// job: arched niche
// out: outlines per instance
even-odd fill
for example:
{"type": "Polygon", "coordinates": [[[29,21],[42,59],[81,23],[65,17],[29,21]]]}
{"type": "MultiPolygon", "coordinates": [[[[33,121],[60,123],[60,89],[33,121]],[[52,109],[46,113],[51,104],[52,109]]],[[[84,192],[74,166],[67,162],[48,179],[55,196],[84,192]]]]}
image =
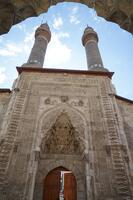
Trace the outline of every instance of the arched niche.
{"type": "Polygon", "coordinates": [[[82,153],[87,153],[89,137],[88,135],[87,122],[85,116],[78,110],[69,105],[60,105],[57,107],[51,108],[51,109],[41,114],[41,115],[38,120],[38,125],[36,129],[36,133],[35,144],[34,143],[35,149],[39,149],[39,147],[41,151],[41,145],[44,138],[48,139],[49,135],[49,131],[50,131],[53,129],[55,129],[55,126],[60,117],[65,115],[66,117],[66,121],[71,127],[75,133],[75,138],[76,136],[79,142],[79,139],[82,146],[81,149],[82,149],[82,153]]]}
{"type": "Polygon", "coordinates": [[[40,146],[41,150],[41,154],[68,154],[66,155],[73,154],[77,155],[80,154],[83,150],[84,152],[84,145],[80,138],[81,138],[79,133],[73,125],[70,118],[67,113],[67,111],[63,110],[57,117],[55,122],[49,130],[50,131],[45,132],[43,136],[42,141],[40,146]]]}
{"type": "Polygon", "coordinates": [[[35,178],[34,196],[34,200],[39,199],[37,200],[42,200],[43,196],[43,181],[44,179],[50,171],[60,166],[61,166],[72,171],[75,176],[77,184],[77,200],[86,200],[86,162],[89,162],[84,159],[84,154],[89,150],[88,146],[87,127],[87,123],[85,119],[81,113],[73,108],[66,105],[63,105],[58,107],[53,108],[48,111],[40,116],[40,120],[38,124],[38,128],[39,132],[36,138],[36,149],[40,149],[40,157],[39,155],[37,170],[35,178]],[[57,136],[58,132],[59,136],[57,143],[52,142],[52,139],[55,140],[57,136]],[[61,137],[60,132],[64,131],[66,133],[61,137]],[[59,149],[55,147],[54,151],[54,145],[59,145],[59,149]],[[66,141],[70,136],[70,140],[66,141]],[[66,140],[62,140],[63,137],[66,140]],[[52,146],[47,146],[48,144],[52,146]],[[45,147],[46,144],[46,148],[45,147]]]}

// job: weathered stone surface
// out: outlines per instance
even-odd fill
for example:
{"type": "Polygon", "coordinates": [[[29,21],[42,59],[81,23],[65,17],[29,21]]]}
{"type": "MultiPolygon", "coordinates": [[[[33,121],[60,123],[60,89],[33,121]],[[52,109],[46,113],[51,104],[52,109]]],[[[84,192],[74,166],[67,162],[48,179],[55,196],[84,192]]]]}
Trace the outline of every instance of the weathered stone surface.
{"type": "Polygon", "coordinates": [[[69,154],[80,154],[80,141],[78,141],[76,137],[78,133],[76,133],[76,131],[72,125],[70,120],[66,113],[63,112],[57,119],[51,130],[50,129],[43,138],[42,141],[41,147],[41,151],[44,153],[69,154]]]}
{"type": "Polygon", "coordinates": [[[130,148],[127,144],[123,123],[121,119],[123,115],[119,112],[113,89],[109,78],[105,76],[80,74],[45,72],[28,72],[26,71],[21,74],[17,84],[19,92],[12,92],[9,106],[12,102],[14,106],[8,107],[9,114],[7,117],[8,125],[0,132],[5,135],[5,140],[2,146],[2,150],[0,153],[0,186],[2,198],[6,200],[15,198],[15,200],[26,199],[42,200],[43,192],[43,182],[49,171],[57,167],[62,166],[72,171],[76,178],[77,182],[77,200],[105,200],[109,199],[114,200],[123,200],[125,199],[132,200],[132,191],[133,184],[131,179],[132,163],[130,148]],[[79,149],[73,149],[76,141],[79,149]],[[62,149],[53,145],[65,145],[59,147],[68,147],[62,149]],[[66,146],[70,141],[70,147],[66,146]]]}
{"type": "MultiPolygon", "coordinates": [[[[6,0],[1,0],[0,3],[0,34],[2,34],[6,33],[10,30],[11,26],[20,22],[29,17],[33,16],[37,16],[43,12],[47,12],[48,8],[52,5],[54,5],[60,2],[65,2],[65,0],[53,0],[55,1],[47,0],[12,0],[4,1],[6,0]]],[[[86,5],[91,8],[95,9],[98,15],[103,17],[107,20],[114,22],[120,25],[120,27],[132,33],[133,33],[133,1],[131,0],[93,0],[95,1],[89,0],[73,0],[72,2],[82,3],[86,5]]]]}
{"type": "Polygon", "coordinates": [[[2,136],[0,143],[0,200],[42,200],[45,185],[43,184],[46,179],[48,173],[55,168],[62,167],[72,172],[76,179],[76,184],[77,200],[133,200],[133,181],[132,177],[133,163],[133,141],[133,101],[125,99],[116,95],[115,91],[110,79],[113,73],[105,71],[83,71],[48,69],[39,68],[36,63],[33,67],[23,67],[17,68],[20,76],[14,82],[12,91],[5,89],[0,89],[0,136],[2,136]]]}
{"type": "MultiPolygon", "coordinates": [[[[4,91],[0,91],[0,131],[2,127],[1,127],[4,115],[6,112],[7,108],[10,98],[10,93],[11,92],[7,91],[2,92],[4,91]]],[[[1,138],[1,134],[0,136],[1,138]]]]}
{"type": "Polygon", "coordinates": [[[133,119],[132,121],[133,117],[133,103],[121,100],[116,99],[118,100],[117,101],[120,111],[122,114],[122,118],[124,125],[125,134],[127,139],[128,144],[131,155],[132,161],[133,163],[133,119]]]}

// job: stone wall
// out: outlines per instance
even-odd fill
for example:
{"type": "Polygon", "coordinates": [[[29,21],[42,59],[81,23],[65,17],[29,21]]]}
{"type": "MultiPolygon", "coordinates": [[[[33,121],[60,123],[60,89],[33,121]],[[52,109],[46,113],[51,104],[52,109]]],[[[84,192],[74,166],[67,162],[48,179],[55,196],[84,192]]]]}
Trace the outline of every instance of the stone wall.
{"type": "Polygon", "coordinates": [[[3,120],[6,112],[7,110],[8,105],[10,98],[10,93],[8,92],[0,92],[0,133],[2,128],[2,126],[1,128],[3,120]]]}
{"type": "Polygon", "coordinates": [[[118,99],[117,98],[117,102],[122,116],[122,119],[124,124],[124,128],[127,140],[131,155],[132,159],[133,162],[133,103],[126,101],[118,99]]]}
{"type": "MultiPolygon", "coordinates": [[[[132,200],[132,189],[130,153],[126,144],[126,139],[124,136],[124,131],[120,116],[117,110],[117,105],[113,89],[108,76],[93,75],[64,73],[47,73],[37,72],[28,71],[30,72],[23,71],[17,84],[17,90],[13,92],[10,102],[14,105],[8,108],[8,124],[2,132],[6,135],[0,154],[0,189],[1,199],[9,200],[18,200],[22,199],[33,200],[42,200],[43,181],[49,171],[59,166],[64,167],[72,171],[76,178],[77,184],[77,200],[121,200],[127,199],[132,200]],[[59,118],[63,112],[67,115],[68,132],[63,136],[66,140],[61,140],[59,144],[65,144],[66,150],[61,147],[54,150],[54,142],[51,141],[51,145],[49,150],[49,136],[55,140],[56,130],[58,128],[59,118]],[[73,133],[72,140],[78,141],[78,145],[79,149],[67,148],[67,134],[73,133]]],[[[70,147],[76,143],[71,143],[70,147]]]]}
{"type": "MultiPolygon", "coordinates": [[[[47,12],[48,8],[52,5],[54,5],[60,2],[68,2],[64,0],[53,0],[55,1],[45,0],[13,0],[15,1],[10,0],[6,1],[2,0],[1,2],[0,0],[0,34],[3,34],[9,31],[12,25],[16,24],[24,20],[29,17],[33,16],[37,16],[42,13],[47,12]]],[[[98,15],[103,17],[107,20],[114,22],[120,25],[120,27],[132,33],[133,33],[133,1],[131,0],[93,0],[95,1],[89,0],[82,1],[76,0],[71,1],[73,2],[82,3],[86,5],[90,8],[94,8],[96,11],[98,15]]]]}

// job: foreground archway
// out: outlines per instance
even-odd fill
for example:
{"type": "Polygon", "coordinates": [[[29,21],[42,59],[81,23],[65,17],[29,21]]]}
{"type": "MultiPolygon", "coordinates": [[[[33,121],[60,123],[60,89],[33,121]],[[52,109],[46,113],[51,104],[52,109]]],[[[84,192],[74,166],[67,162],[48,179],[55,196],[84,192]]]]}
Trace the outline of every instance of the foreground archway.
{"type": "MultiPolygon", "coordinates": [[[[63,2],[67,2],[67,0],[60,0],[56,1],[48,0],[50,1],[40,0],[30,0],[32,1],[26,0],[12,1],[8,0],[10,1],[1,1],[0,4],[0,35],[5,33],[9,31],[12,26],[13,25],[18,23],[29,17],[33,16],[37,16],[42,13],[47,11],[49,7],[58,3],[63,2]]],[[[90,8],[94,8],[99,16],[101,16],[107,20],[114,22],[120,25],[120,27],[132,33],[133,33],[133,1],[126,1],[128,0],[118,1],[108,0],[104,1],[94,0],[95,1],[90,0],[86,1],[80,0],[82,1],[76,0],[68,1],[70,2],[78,2],[82,3],[86,5],[90,8]]]]}
{"type": "Polygon", "coordinates": [[[45,179],[44,180],[44,187],[43,196],[43,200],[58,200],[62,198],[62,199],[67,200],[77,200],[77,186],[75,177],[72,172],[65,168],[60,166],[61,167],[58,167],[49,172],[45,179]]]}

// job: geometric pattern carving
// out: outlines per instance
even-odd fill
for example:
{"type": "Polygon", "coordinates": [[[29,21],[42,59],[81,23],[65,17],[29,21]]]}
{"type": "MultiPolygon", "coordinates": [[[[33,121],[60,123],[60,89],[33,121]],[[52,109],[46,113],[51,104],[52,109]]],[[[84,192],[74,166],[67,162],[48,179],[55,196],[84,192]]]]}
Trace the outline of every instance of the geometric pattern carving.
{"type": "Polygon", "coordinates": [[[68,115],[64,112],[60,114],[56,120],[55,124],[52,127],[44,137],[42,140],[41,148],[41,152],[43,153],[62,154],[78,154],[81,152],[80,143],[77,136],[78,135],[75,129],[72,125],[68,115]]]}

